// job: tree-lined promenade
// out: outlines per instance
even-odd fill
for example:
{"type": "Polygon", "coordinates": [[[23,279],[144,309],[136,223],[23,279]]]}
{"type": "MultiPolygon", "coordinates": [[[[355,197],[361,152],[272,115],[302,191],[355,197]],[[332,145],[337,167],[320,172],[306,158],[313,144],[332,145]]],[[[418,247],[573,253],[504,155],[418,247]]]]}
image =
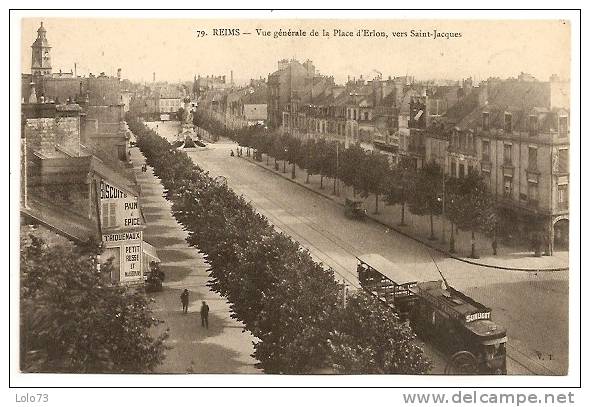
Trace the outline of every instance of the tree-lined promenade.
{"type": "Polygon", "coordinates": [[[192,163],[185,153],[176,150],[165,140],[131,117],[128,122],[131,129],[138,138],[138,145],[166,189],[166,196],[172,203],[172,212],[189,233],[188,242],[203,252],[211,266],[210,287],[228,299],[234,318],[242,322],[257,339],[254,345],[254,355],[263,371],[270,373],[309,373],[323,371],[346,373],[397,373],[416,374],[427,373],[430,365],[410,328],[392,311],[364,292],[351,294],[343,307],[342,287],[336,283],[333,272],[324,268],[313,260],[307,251],[285,234],[279,232],[242,197],[238,196],[224,183],[213,178],[192,163]]]}
{"type": "Polygon", "coordinates": [[[259,153],[257,159],[262,160],[265,154],[267,163],[272,158],[275,163],[275,169],[285,172],[288,162],[293,179],[296,175],[295,166],[305,170],[308,183],[311,176],[319,176],[322,189],[325,177],[332,180],[333,193],[337,193],[337,185],[339,181],[353,190],[353,196],[367,197],[372,194],[375,198],[374,212],[379,213],[379,201],[382,196],[388,204],[399,204],[401,209],[399,225],[404,227],[406,208],[416,215],[424,215],[430,218],[430,239],[436,239],[433,217],[443,215],[450,223],[449,252],[455,252],[454,232],[456,228],[472,233],[470,257],[477,258],[475,231],[481,232],[493,239],[493,247],[497,246],[496,239],[499,222],[499,215],[487,186],[481,176],[474,170],[462,178],[443,177],[443,171],[435,162],[428,163],[421,169],[414,168],[408,160],[402,160],[396,165],[390,165],[387,155],[372,151],[367,151],[357,145],[351,145],[347,148],[340,142],[321,139],[302,140],[289,134],[270,131],[260,126],[229,128],[201,109],[194,113],[194,123],[210,132],[230,138],[245,147],[254,149],[259,153]]]}
{"type": "MultiPolygon", "coordinates": [[[[277,229],[288,235],[309,251],[315,261],[333,269],[338,281],[346,280],[350,286],[357,286],[356,269],[358,256],[374,253],[382,256],[415,276],[419,282],[439,279],[436,264],[452,286],[491,308],[498,323],[509,328],[509,355],[525,355],[537,361],[536,350],[554,354],[553,359],[541,362],[556,373],[567,370],[567,323],[560,316],[567,312],[567,272],[513,272],[513,267],[560,265],[563,260],[563,255],[531,258],[530,253],[508,252],[509,248],[500,245],[498,256],[491,256],[490,240],[478,233],[478,253],[481,259],[455,259],[437,251],[439,247],[446,249],[449,244],[428,240],[430,226],[428,216],[416,216],[406,209],[406,227],[399,227],[400,205],[383,205],[383,198],[379,203],[379,215],[373,215],[374,195],[362,200],[362,206],[367,209],[367,222],[347,218],[343,213],[345,198],[352,199],[352,188],[344,187],[341,182],[339,195],[333,195],[333,182],[324,180],[324,189],[320,189],[320,176],[313,176],[307,185],[305,171],[296,166],[296,178],[292,180],[289,166],[284,174],[282,161],[278,170],[274,170],[274,159],[267,166],[265,155],[261,162],[247,156],[247,148],[242,148],[242,157],[231,157],[230,151],[236,152],[237,144],[223,137],[219,142],[210,145],[205,149],[186,151],[192,162],[229,187],[248,202],[277,229]],[[510,269],[483,267],[468,262],[505,266],[510,269]]],[[[177,140],[178,122],[146,122],[145,124],[172,143],[177,140]]],[[[458,256],[470,253],[470,233],[455,233],[458,256]]],[[[435,357],[433,372],[441,373],[445,363],[435,357]]],[[[524,369],[512,363],[509,371],[513,374],[522,374],[524,369]]],[[[435,217],[435,232],[441,237],[441,217],[435,217]]],[[[449,231],[447,222],[446,239],[448,243],[449,231]]],[[[544,369],[540,368],[536,372],[541,375],[544,369]]],[[[426,353],[431,356],[427,346],[426,353]]]]}

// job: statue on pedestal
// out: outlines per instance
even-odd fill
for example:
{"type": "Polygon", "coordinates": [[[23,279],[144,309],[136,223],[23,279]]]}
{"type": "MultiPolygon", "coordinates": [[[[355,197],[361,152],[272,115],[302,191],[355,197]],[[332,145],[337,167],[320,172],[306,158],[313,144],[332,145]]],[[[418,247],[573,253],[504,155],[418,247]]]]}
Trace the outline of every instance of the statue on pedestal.
{"type": "Polygon", "coordinates": [[[200,147],[203,148],[207,146],[200,140],[194,129],[193,120],[193,110],[192,110],[190,97],[186,96],[183,100],[183,105],[182,110],[179,110],[180,131],[175,144],[179,144],[179,148],[186,149],[195,149],[200,147]]]}

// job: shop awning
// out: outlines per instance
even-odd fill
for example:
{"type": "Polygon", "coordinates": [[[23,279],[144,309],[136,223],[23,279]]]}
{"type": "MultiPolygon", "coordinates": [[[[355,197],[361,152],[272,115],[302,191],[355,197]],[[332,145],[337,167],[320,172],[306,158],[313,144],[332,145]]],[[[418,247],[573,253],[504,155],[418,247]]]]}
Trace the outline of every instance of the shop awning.
{"type": "Polygon", "coordinates": [[[151,261],[152,262],[160,263],[161,261],[157,255],[157,253],[156,248],[147,242],[143,240],[143,258],[144,272],[149,271],[151,261]]]}

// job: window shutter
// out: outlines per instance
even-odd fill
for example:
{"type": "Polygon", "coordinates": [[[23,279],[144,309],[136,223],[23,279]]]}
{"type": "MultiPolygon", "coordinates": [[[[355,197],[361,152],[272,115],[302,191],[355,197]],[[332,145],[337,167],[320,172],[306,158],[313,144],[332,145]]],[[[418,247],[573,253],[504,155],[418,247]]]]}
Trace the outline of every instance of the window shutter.
{"type": "Polygon", "coordinates": [[[102,225],[103,227],[107,227],[109,226],[108,221],[109,223],[109,204],[107,203],[103,203],[102,206],[101,210],[102,220],[102,225]]]}
{"type": "Polygon", "coordinates": [[[110,209],[109,214],[109,226],[116,226],[116,203],[110,203],[109,205],[110,209]]]}

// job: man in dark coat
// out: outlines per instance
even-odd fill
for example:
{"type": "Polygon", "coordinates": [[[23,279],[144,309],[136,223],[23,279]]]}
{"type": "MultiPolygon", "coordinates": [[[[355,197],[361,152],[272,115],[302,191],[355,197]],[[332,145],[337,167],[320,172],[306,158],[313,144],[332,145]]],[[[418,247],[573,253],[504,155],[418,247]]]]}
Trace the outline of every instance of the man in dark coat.
{"type": "Polygon", "coordinates": [[[201,311],[200,309],[202,327],[206,327],[207,330],[208,328],[208,319],[209,307],[205,301],[202,301],[201,311]]]}
{"type": "Polygon", "coordinates": [[[184,289],[184,290],[180,296],[181,301],[183,309],[183,313],[187,313],[188,312],[189,294],[189,293],[188,289],[184,289]]]}

